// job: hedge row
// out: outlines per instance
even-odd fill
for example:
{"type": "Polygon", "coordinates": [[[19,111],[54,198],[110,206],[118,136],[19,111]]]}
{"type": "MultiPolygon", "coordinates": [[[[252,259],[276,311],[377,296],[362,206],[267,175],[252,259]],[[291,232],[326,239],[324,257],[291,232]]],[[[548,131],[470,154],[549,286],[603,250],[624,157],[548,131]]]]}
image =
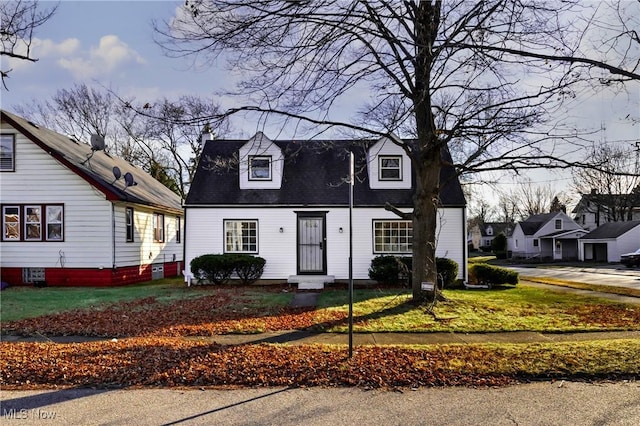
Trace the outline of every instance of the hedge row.
{"type": "Polygon", "coordinates": [[[200,282],[204,281],[209,283],[218,284],[222,284],[227,283],[233,274],[235,273],[240,280],[242,284],[251,284],[258,280],[262,275],[266,261],[264,258],[243,254],[206,254],[193,259],[190,264],[193,275],[200,282]]]}
{"type": "Polygon", "coordinates": [[[473,284],[494,286],[493,285],[511,284],[514,285],[518,283],[519,279],[519,275],[517,272],[497,266],[481,263],[476,263],[469,266],[469,281],[473,284]]]}

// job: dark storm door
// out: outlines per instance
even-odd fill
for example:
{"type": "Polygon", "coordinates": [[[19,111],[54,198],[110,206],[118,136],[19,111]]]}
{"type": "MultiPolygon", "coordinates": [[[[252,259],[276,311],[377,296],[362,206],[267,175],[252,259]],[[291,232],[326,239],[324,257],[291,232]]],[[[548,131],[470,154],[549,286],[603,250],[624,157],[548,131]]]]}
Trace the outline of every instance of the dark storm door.
{"type": "Polygon", "coordinates": [[[325,219],[324,215],[317,215],[299,214],[297,227],[298,237],[298,247],[297,254],[298,274],[326,274],[326,238],[325,219]]]}

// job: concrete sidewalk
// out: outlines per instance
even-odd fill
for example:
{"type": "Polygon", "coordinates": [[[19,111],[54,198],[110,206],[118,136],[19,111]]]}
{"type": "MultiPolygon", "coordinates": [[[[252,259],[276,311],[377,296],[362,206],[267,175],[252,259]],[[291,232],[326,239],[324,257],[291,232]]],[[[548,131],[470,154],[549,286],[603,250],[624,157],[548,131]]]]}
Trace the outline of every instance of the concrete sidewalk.
{"type": "MultiPolygon", "coordinates": [[[[353,338],[354,345],[374,345],[378,346],[393,345],[462,344],[560,342],[597,340],[634,339],[640,339],[640,331],[618,331],[563,333],[547,333],[522,331],[520,332],[473,333],[354,333],[353,338]]],[[[301,330],[282,331],[251,334],[231,334],[208,336],[176,337],[175,339],[202,341],[227,345],[237,345],[267,343],[298,345],[320,344],[337,345],[348,345],[348,333],[319,333],[301,330]]],[[[113,340],[108,338],[101,338],[78,336],[25,337],[8,335],[2,337],[2,342],[50,342],[62,344],[113,340]]]]}

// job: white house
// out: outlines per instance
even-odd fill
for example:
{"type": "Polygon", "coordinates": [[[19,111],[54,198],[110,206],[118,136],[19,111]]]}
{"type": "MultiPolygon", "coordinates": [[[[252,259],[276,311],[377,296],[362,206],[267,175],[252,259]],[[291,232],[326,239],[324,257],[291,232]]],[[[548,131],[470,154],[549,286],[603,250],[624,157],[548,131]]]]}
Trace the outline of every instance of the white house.
{"type": "Polygon", "coordinates": [[[572,212],[574,216],[575,221],[588,231],[593,231],[601,225],[610,222],[640,221],[640,194],[600,194],[594,190],[589,194],[582,194],[581,198],[572,212]]]}
{"type": "Polygon", "coordinates": [[[610,222],[602,225],[582,237],[578,241],[579,246],[580,260],[587,261],[608,262],[610,263],[619,262],[621,254],[632,252],[640,248],[640,221],[628,221],[626,222],[610,222]]]}
{"type": "Polygon", "coordinates": [[[510,237],[513,230],[514,224],[506,222],[484,222],[472,226],[469,233],[470,235],[469,239],[474,249],[479,249],[490,252],[493,241],[496,236],[502,233],[508,238],[510,237]]]}
{"type": "Polygon", "coordinates": [[[72,286],[88,285],[95,286],[120,285],[180,274],[183,264],[183,212],[180,198],[141,169],[100,149],[100,141],[97,137],[93,146],[49,130],[3,110],[1,114],[0,145],[0,196],[2,223],[0,274],[2,281],[15,285],[41,282],[49,285],[72,286]]]}
{"type": "Polygon", "coordinates": [[[511,237],[508,241],[508,248],[512,253],[512,257],[527,259],[533,258],[551,260],[578,260],[578,239],[587,233],[583,228],[563,212],[553,212],[545,214],[533,215],[523,221],[516,224],[511,237]]]}
{"type": "MultiPolygon", "coordinates": [[[[313,283],[349,279],[349,263],[349,151],[354,151],[357,176],[354,188],[353,233],[353,279],[367,280],[371,259],[381,254],[412,255],[412,223],[384,209],[386,202],[406,212],[411,212],[414,179],[409,158],[401,148],[385,139],[377,141],[272,141],[260,132],[249,140],[210,140],[205,143],[200,161],[185,204],[185,262],[188,269],[191,260],[203,254],[246,253],[266,258],[266,263],[262,279],[306,284],[313,287],[313,283]]],[[[444,168],[441,174],[441,206],[439,210],[437,255],[455,260],[460,265],[458,278],[466,280],[466,234],[465,199],[458,180],[452,168],[444,168]]]]}

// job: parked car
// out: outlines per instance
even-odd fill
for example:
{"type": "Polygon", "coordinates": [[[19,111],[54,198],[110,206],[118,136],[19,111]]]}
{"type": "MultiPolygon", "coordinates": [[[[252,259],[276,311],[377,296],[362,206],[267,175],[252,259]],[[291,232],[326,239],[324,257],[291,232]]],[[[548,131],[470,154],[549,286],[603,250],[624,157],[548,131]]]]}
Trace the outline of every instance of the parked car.
{"type": "Polygon", "coordinates": [[[640,248],[638,248],[635,252],[622,254],[620,262],[626,266],[629,267],[636,266],[640,266],[640,248]]]}

